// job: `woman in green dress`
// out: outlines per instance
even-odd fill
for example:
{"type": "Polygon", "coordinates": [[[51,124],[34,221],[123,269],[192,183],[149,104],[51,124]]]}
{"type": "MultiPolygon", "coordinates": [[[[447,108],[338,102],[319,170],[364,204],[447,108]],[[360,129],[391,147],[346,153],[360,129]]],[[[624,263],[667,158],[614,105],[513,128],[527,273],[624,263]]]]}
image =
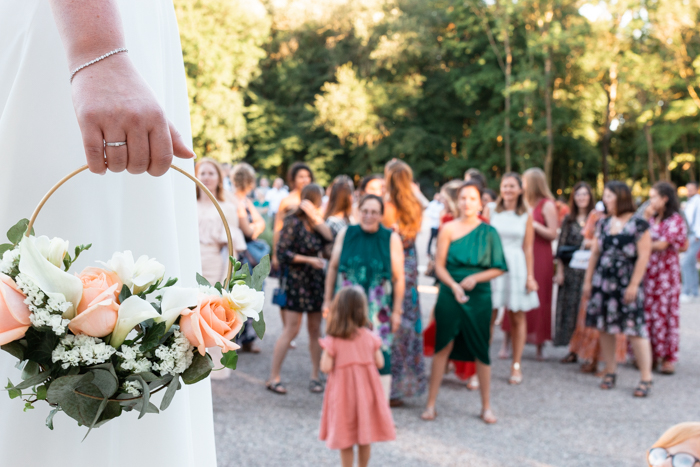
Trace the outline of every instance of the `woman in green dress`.
{"type": "Polygon", "coordinates": [[[391,383],[391,361],[390,354],[393,334],[401,324],[402,308],[405,287],[403,246],[399,235],[381,225],[384,208],[382,199],[374,195],[366,195],[359,202],[359,225],[351,225],[338,233],[327,270],[323,311],[326,316],[334,295],[342,287],[357,285],[363,288],[368,298],[369,318],[373,331],[381,340],[385,363],[380,373],[383,385],[388,394],[391,383]]]}
{"type": "Polygon", "coordinates": [[[432,364],[428,401],[421,419],[434,420],[437,414],[435,404],[448,359],[460,361],[476,362],[482,402],[481,419],[488,424],[495,423],[496,419],[490,407],[490,379],[491,374],[489,352],[492,307],[490,281],[507,271],[507,265],[498,233],[495,229],[479,220],[478,215],[482,208],[481,199],[481,186],[469,180],[459,189],[458,206],[461,217],[444,225],[441,229],[438,237],[435,270],[441,285],[435,309],[436,337],[435,354],[432,364]]]}

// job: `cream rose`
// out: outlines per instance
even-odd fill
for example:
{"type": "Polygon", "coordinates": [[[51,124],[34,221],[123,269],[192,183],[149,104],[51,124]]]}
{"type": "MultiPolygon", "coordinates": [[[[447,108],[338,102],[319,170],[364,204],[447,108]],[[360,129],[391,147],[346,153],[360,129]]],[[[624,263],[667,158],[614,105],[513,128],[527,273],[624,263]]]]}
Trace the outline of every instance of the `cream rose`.
{"type": "Polygon", "coordinates": [[[149,287],[162,279],[165,273],[165,267],[154,259],[142,255],[135,262],[131,251],[126,251],[122,253],[118,252],[114,254],[111,260],[106,263],[100,263],[115,272],[123,283],[132,290],[133,294],[138,294],[148,289],[149,287]]]}
{"type": "Polygon", "coordinates": [[[220,296],[200,293],[197,307],[192,310],[188,308],[182,311],[180,322],[181,331],[185,335],[192,345],[196,347],[201,355],[205,354],[206,348],[219,347],[225,352],[238,349],[240,347],[232,341],[241,329],[246,317],[232,307],[232,302],[220,296]]]}
{"type": "Polygon", "coordinates": [[[17,286],[12,278],[4,274],[0,274],[0,346],[14,341],[23,337],[31,324],[30,319],[31,312],[28,307],[24,302],[26,296],[17,286]]]}
{"type": "Polygon", "coordinates": [[[263,308],[264,304],[264,293],[256,290],[245,285],[234,285],[230,292],[224,291],[223,298],[229,303],[231,308],[235,310],[249,318],[253,318],[255,321],[259,321],[259,315],[263,308]]]}

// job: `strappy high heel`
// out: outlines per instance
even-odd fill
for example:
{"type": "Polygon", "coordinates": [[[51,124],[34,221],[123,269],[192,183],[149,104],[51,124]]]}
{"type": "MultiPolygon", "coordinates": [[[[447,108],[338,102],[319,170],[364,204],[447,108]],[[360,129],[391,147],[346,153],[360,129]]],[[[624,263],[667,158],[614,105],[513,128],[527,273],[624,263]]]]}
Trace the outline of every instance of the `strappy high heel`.
{"type": "Polygon", "coordinates": [[[614,388],[616,384],[616,374],[614,373],[607,373],[603,378],[603,379],[600,384],[600,388],[604,390],[609,390],[614,388]]]}

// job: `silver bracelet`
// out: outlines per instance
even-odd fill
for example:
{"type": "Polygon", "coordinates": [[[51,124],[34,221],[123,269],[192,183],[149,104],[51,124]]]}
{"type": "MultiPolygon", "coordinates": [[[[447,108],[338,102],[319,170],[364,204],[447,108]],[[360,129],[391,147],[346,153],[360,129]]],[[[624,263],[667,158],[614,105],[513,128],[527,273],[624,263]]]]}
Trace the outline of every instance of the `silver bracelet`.
{"type": "Polygon", "coordinates": [[[72,71],[70,78],[70,83],[72,83],[73,79],[77,72],[89,66],[110,56],[118,53],[125,52],[129,51],[125,48],[118,48],[107,53],[95,59],[80,66],[72,71]]]}

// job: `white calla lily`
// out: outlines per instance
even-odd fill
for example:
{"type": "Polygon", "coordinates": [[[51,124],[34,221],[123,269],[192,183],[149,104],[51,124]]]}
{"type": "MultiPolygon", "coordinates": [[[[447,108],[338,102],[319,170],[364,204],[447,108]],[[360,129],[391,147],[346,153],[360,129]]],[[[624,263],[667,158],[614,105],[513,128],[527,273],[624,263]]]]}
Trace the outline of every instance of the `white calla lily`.
{"type": "Polygon", "coordinates": [[[162,279],[165,273],[165,267],[154,259],[148,257],[144,255],[140,257],[135,262],[132,252],[128,251],[114,253],[113,257],[107,263],[101,262],[99,263],[115,272],[123,283],[135,294],[141,293],[149,288],[149,287],[162,279]]]}
{"type": "Polygon", "coordinates": [[[69,248],[69,242],[57,237],[50,239],[46,236],[40,236],[35,238],[34,242],[41,255],[57,267],[61,268],[63,265],[63,260],[69,248]]]}
{"type": "Polygon", "coordinates": [[[81,280],[77,277],[67,273],[55,265],[45,257],[37,247],[34,237],[24,237],[20,243],[20,256],[19,271],[30,279],[50,298],[68,302],[72,305],[63,313],[63,318],[68,319],[75,317],[77,307],[82,298],[83,288],[81,280]]]}
{"type": "Polygon", "coordinates": [[[161,305],[161,315],[154,320],[157,322],[166,322],[166,332],[171,327],[183,311],[187,308],[197,306],[198,302],[198,297],[199,291],[194,288],[169,287],[164,290],[161,305]]]}
{"type": "Polygon", "coordinates": [[[256,290],[245,285],[241,285],[235,284],[230,292],[224,291],[223,296],[225,300],[229,301],[233,309],[249,318],[253,318],[255,321],[259,321],[259,315],[263,308],[264,304],[264,293],[256,290]]]}
{"type": "Polygon", "coordinates": [[[114,330],[111,335],[110,342],[111,346],[118,349],[132,330],[140,323],[149,319],[154,319],[160,316],[150,303],[137,296],[133,295],[121,302],[118,312],[117,322],[114,330]]]}

